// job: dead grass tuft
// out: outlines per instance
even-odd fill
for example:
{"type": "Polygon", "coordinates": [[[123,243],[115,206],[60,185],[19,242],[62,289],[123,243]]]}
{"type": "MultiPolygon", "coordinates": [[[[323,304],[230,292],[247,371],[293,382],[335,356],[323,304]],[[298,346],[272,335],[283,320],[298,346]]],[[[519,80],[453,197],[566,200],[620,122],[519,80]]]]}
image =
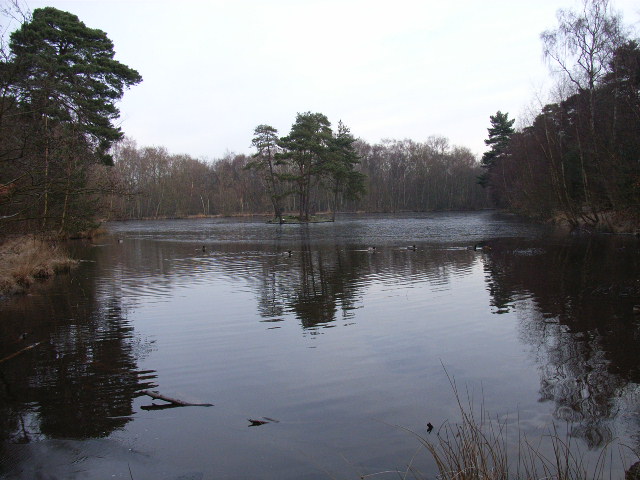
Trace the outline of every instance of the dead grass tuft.
{"type": "Polygon", "coordinates": [[[7,239],[0,247],[0,294],[11,294],[22,293],[32,285],[36,280],[49,278],[56,274],[68,271],[78,263],[69,258],[61,247],[54,241],[31,236],[23,236],[7,239]]]}

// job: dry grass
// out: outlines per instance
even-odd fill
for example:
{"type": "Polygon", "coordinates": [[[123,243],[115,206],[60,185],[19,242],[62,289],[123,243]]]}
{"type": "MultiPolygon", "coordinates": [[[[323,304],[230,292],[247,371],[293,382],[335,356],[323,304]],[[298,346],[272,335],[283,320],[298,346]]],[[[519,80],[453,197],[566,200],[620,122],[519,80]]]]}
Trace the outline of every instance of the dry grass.
{"type": "MultiPolygon", "coordinates": [[[[612,445],[605,446],[595,461],[588,462],[583,451],[571,438],[570,432],[558,432],[554,425],[547,434],[533,443],[522,433],[517,425],[513,427],[517,436],[514,444],[508,445],[507,422],[489,417],[483,405],[476,409],[468,394],[466,403],[462,401],[455,383],[447,373],[461,416],[459,423],[445,423],[436,433],[435,438],[418,434],[410,430],[405,429],[417,437],[422,448],[426,450],[434,461],[439,473],[436,478],[442,480],[600,480],[618,478],[613,471],[613,456],[618,454],[622,464],[627,466],[638,459],[637,452],[620,444],[616,450],[612,445]]],[[[393,473],[401,479],[414,478],[418,480],[427,478],[410,465],[406,471],[382,472],[362,476],[362,478],[393,473]]]]}
{"type": "Polygon", "coordinates": [[[89,239],[97,237],[106,234],[107,230],[102,226],[98,226],[96,227],[87,229],[82,231],[76,232],[68,237],[72,239],[89,239]]]}
{"type": "Polygon", "coordinates": [[[55,242],[33,236],[22,236],[8,239],[0,245],[0,294],[11,294],[22,293],[27,289],[38,279],[45,279],[62,272],[70,270],[77,263],[66,255],[63,249],[55,242]]]}

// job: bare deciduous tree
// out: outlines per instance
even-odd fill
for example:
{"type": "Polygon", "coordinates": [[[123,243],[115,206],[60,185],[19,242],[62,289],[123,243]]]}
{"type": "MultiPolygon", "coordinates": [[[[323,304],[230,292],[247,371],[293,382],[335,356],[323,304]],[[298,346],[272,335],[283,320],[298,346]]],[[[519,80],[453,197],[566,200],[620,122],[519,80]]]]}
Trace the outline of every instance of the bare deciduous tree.
{"type": "Polygon", "coordinates": [[[612,11],[609,0],[583,0],[583,9],[579,12],[561,9],[557,13],[558,25],[556,29],[544,31],[541,35],[544,57],[560,68],[561,73],[567,76],[577,89],[588,90],[593,90],[598,82],[606,73],[608,65],[615,51],[622,43],[625,37],[620,15],[612,11]]]}

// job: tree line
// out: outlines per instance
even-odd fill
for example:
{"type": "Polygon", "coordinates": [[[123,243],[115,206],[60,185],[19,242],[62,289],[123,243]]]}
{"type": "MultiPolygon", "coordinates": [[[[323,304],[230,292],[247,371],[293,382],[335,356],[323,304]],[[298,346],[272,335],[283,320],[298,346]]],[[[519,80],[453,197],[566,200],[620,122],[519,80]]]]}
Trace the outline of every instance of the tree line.
{"type": "Polygon", "coordinates": [[[253,154],[229,154],[215,162],[171,153],[161,147],[137,147],[114,123],[119,113],[116,104],[126,89],[142,81],[139,73],[114,59],[113,45],[104,32],[86,27],[75,15],[49,7],[35,10],[0,48],[0,225],[3,231],[36,231],[75,232],[95,225],[97,218],[154,218],[199,215],[271,213],[277,219],[290,212],[307,221],[314,212],[358,211],[387,212],[482,208],[493,205],[545,220],[561,218],[574,227],[611,225],[613,214],[623,215],[637,226],[640,212],[640,45],[626,33],[621,17],[613,13],[608,0],[583,0],[581,11],[559,10],[557,27],[542,33],[543,52],[558,75],[557,100],[542,107],[528,125],[516,131],[507,113],[498,112],[490,118],[488,146],[480,164],[465,147],[451,146],[445,137],[430,137],[427,141],[387,140],[372,145],[355,137],[341,121],[334,130],[323,113],[299,112],[288,134],[281,137],[271,125],[258,125],[252,135],[253,154]]]}
{"type": "Polygon", "coordinates": [[[17,2],[7,2],[2,15],[18,14],[20,25],[0,47],[0,224],[3,232],[54,232],[67,235],[97,226],[99,219],[161,218],[200,215],[272,214],[277,219],[288,213],[307,221],[315,212],[360,211],[391,212],[482,208],[488,206],[488,197],[474,181],[481,172],[473,154],[467,149],[450,145],[445,137],[432,137],[422,143],[409,140],[387,140],[372,145],[355,137],[341,121],[334,129],[325,114],[308,112],[298,114],[288,133],[280,137],[276,129],[266,124],[257,126],[248,142],[254,147],[250,155],[232,153],[213,161],[173,154],[161,146],[139,147],[114,124],[119,114],[116,104],[126,90],[142,81],[138,72],[114,59],[113,44],[104,32],[88,27],[73,14],[50,7],[36,9],[30,16],[20,11],[17,2]]]}
{"type": "MultiPolygon", "coordinates": [[[[212,162],[183,155],[172,154],[162,147],[138,147],[130,138],[120,142],[114,149],[113,187],[114,193],[103,200],[103,214],[122,219],[155,218],[218,215],[269,214],[277,216],[286,212],[292,214],[343,211],[389,212],[476,209],[491,206],[487,194],[477,183],[481,169],[473,154],[466,148],[451,146],[445,137],[431,137],[425,142],[388,140],[372,145],[362,140],[354,140],[349,155],[358,162],[347,165],[312,165],[313,170],[305,171],[297,164],[288,162],[289,158],[275,157],[279,149],[272,146],[270,154],[262,142],[254,155],[230,154],[212,162]],[[309,183],[300,185],[302,174],[306,174],[309,183]]],[[[269,130],[262,125],[256,128],[264,133],[269,130]]]]}
{"type": "Polygon", "coordinates": [[[558,14],[558,27],[541,33],[544,54],[558,75],[557,101],[544,105],[529,124],[517,132],[513,127],[513,120],[501,111],[490,118],[489,138],[485,141],[490,148],[483,156],[482,163],[485,170],[481,178],[498,206],[544,220],[561,219],[576,229],[630,229],[637,227],[640,217],[640,48],[638,40],[629,38],[620,16],[612,11],[608,0],[584,0],[580,11],[560,10],[558,14]]]}

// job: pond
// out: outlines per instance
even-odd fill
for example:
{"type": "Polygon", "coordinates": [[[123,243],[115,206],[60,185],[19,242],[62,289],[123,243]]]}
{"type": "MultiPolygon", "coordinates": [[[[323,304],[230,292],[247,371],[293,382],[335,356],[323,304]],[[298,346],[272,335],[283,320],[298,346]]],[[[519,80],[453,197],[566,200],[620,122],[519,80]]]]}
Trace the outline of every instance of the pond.
{"type": "Polygon", "coordinates": [[[548,449],[545,439],[553,428],[565,434],[585,463],[593,463],[609,443],[626,445],[614,448],[608,468],[618,479],[640,446],[640,317],[632,309],[639,303],[640,242],[633,236],[574,236],[489,211],[471,213],[339,216],[335,223],[303,225],[267,225],[263,218],[178,220],[110,223],[106,237],[70,244],[81,264],[76,270],[34,289],[30,294],[0,302],[0,359],[40,341],[36,346],[0,364],[0,479],[19,479],[320,479],[395,478],[409,467],[418,478],[435,478],[435,466],[416,435],[435,441],[437,432],[461,419],[451,381],[456,385],[463,404],[469,403],[507,428],[509,443],[524,435],[548,449]],[[215,405],[173,408],[142,393],[145,389],[188,402],[215,405]]]}

